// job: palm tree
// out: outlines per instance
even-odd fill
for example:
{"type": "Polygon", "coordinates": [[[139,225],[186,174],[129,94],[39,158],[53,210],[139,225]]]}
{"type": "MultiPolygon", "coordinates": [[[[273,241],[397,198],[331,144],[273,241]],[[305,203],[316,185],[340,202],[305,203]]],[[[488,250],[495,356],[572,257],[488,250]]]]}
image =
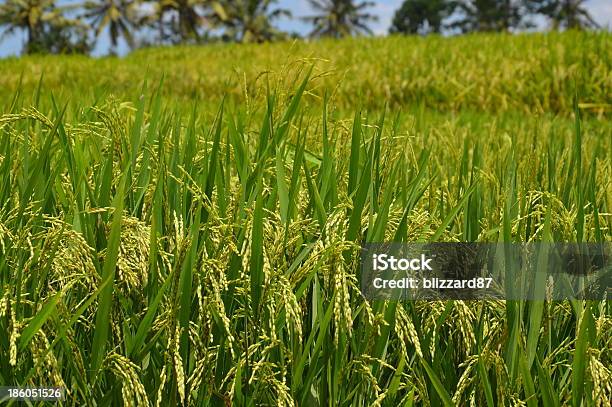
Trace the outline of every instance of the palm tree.
{"type": "Polygon", "coordinates": [[[118,44],[119,38],[122,36],[130,47],[134,47],[134,40],[133,33],[137,25],[136,20],[137,6],[141,3],[136,0],[95,0],[84,3],[85,12],[82,17],[91,21],[91,25],[94,29],[97,38],[108,28],[111,45],[111,50],[114,51],[118,44]]]}
{"type": "Polygon", "coordinates": [[[375,3],[370,1],[363,1],[357,4],[350,0],[308,0],[312,8],[320,14],[302,18],[303,20],[313,24],[314,28],[310,35],[312,37],[328,36],[338,38],[363,33],[372,34],[371,30],[366,23],[378,21],[376,16],[367,12],[366,9],[375,5],[375,3]]]}
{"type": "Polygon", "coordinates": [[[0,4],[0,27],[6,27],[0,38],[13,33],[18,30],[26,30],[26,40],[25,53],[39,52],[44,40],[46,29],[51,26],[58,28],[70,25],[75,25],[76,21],[65,18],[63,14],[67,7],[57,7],[55,0],[7,0],[2,4],[0,4]]]}
{"type": "Polygon", "coordinates": [[[265,42],[282,36],[281,32],[272,26],[273,21],[283,16],[291,17],[291,13],[285,9],[272,7],[278,0],[223,0],[210,4],[213,11],[211,16],[214,22],[223,27],[225,31],[225,37],[238,42],[265,42]]]}
{"type": "Polygon", "coordinates": [[[175,30],[178,34],[182,43],[194,38],[198,40],[200,36],[199,32],[199,28],[203,25],[204,19],[202,16],[204,9],[208,7],[209,0],[171,0],[174,4],[174,9],[177,13],[178,17],[178,22],[175,26],[175,30]]]}
{"type": "Polygon", "coordinates": [[[211,0],[145,0],[145,3],[153,6],[154,10],[150,15],[145,16],[143,22],[148,25],[155,26],[159,31],[160,42],[184,43],[193,40],[198,41],[200,38],[200,29],[206,22],[205,12],[210,8],[211,0]]]}

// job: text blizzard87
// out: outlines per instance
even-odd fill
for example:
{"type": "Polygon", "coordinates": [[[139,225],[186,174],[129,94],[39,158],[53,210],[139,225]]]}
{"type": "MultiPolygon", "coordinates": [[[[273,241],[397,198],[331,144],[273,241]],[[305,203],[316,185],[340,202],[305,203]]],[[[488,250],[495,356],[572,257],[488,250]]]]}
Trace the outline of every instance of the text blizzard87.
{"type": "Polygon", "coordinates": [[[487,289],[491,287],[494,278],[486,277],[477,277],[469,279],[444,279],[435,277],[431,278],[417,278],[409,277],[397,279],[385,279],[378,277],[373,279],[373,286],[377,289],[383,289],[387,288],[392,289],[417,289],[421,288],[426,289],[487,289]]]}

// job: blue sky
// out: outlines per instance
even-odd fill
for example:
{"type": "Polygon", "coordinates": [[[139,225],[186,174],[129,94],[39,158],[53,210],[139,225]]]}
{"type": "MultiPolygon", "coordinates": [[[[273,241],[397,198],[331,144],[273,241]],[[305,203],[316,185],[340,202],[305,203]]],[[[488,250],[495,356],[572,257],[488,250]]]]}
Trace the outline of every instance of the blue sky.
{"type": "MultiPolygon", "coordinates": [[[[278,27],[287,31],[295,31],[303,34],[307,33],[309,29],[308,25],[298,20],[297,18],[311,14],[307,0],[279,0],[279,6],[289,9],[293,12],[294,20],[282,20],[277,22],[278,27]]],[[[380,0],[374,1],[375,5],[370,11],[379,17],[379,21],[370,25],[372,29],[376,34],[385,34],[388,30],[394,11],[400,6],[403,0],[380,0]]],[[[595,20],[603,27],[612,28],[612,0],[589,0],[585,3],[587,8],[595,20]]],[[[0,42],[0,57],[4,57],[14,55],[18,55],[25,39],[24,33],[19,33],[14,35],[6,37],[0,42]]],[[[102,36],[99,40],[93,55],[103,55],[108,52],[109,42],[106,36],[102,36]]],[[[121,44],[118,50],[120,54],[124,54],[129,50],[125,44],[121,44]]],[[[59,0],[60,3],[72,2],[69,0],[59,0]]]]}

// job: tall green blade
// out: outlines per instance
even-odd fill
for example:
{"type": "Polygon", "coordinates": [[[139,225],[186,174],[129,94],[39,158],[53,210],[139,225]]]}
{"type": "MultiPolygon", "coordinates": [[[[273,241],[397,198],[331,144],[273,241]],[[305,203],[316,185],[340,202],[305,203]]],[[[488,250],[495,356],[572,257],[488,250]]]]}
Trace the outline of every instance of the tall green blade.
{"type": "MultiPolygon", "coordinates": [[[[92,345],[92,352],[90,364],[90,373],[92,380],[100,368],[106,352],[108,344],[108,333],[110,325],[114,287],[113,282],[104,287],[100,294],[99,302],[95,320],[95,330],[92,345]]],[[[123,203],[126,178],[125,175],[121,181],[113,202],[114,211],[112,221],[104,262],[102,276],[102,280],[113,280],[117,266],[123,216],[123,203]]]]}

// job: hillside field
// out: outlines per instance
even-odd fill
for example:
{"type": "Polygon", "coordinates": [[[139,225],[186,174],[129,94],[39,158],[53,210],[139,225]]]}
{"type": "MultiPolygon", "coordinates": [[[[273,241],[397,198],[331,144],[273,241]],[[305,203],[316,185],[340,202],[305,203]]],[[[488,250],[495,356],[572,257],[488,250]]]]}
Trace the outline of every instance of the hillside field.
{"type": "Polygon", "coordinates": [[[0,386],[56,386],[66,388],[65,406],[131,406],[324,406],[608,406],[612,404],[612,307],[609,301],[368,301],[359,288],[359,247],[368,242],[612,242],[612,33],[567,33],[366,38],[252,45],[222,45],[141,49],[125,57],[30,56],[0,61],[0,386]]]}

